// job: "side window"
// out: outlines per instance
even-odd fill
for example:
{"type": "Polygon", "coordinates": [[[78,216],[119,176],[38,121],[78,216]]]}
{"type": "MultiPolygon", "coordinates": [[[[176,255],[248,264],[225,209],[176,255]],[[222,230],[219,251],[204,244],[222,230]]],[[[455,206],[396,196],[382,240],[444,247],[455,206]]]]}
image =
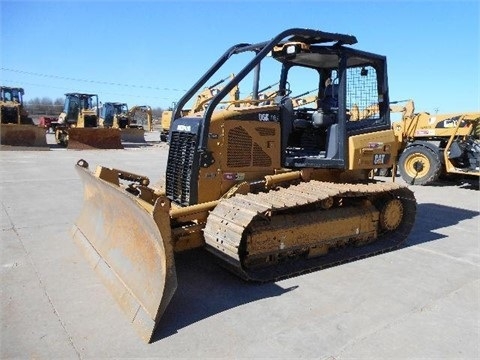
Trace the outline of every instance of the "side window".
{"type": "Polygon", "coordinates": [[[316,108],[318,99],[319,87],[319,73],[317,70],[309,68],[297,66],[294,66],[289,69],[287,79],[290,89],[290,95],[295,109],[304,107],[311,108],[316,108]]]}
{"type": "Polygon", "coordinates": [[[350,112],[350,121],[354,121],[370,119],[380,119],[379,100],[379,95],[376,69],[371,66],[366,66],[364,67],[353,67],[347,69],[347,101],[346,105],[350,112]]]}

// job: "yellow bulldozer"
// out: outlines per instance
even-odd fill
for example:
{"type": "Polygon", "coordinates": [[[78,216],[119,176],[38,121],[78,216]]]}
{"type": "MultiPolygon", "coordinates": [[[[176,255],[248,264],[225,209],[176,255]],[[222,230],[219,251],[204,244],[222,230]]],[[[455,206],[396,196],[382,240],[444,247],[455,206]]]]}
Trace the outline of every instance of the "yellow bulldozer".
{"type": "Polygon", "coordinates": [[[64,108],[57,121],[51,124],[55,132],[55,137],[57,144],[72,149],[123,149],[121,142],[121,135],[119,129],[104,127],[99,127],[99,120],[98,95],[94,94],[80,93],[67,93],[65,96],[64,108]]]}
{"type": "Polygon", "coordinates": [[[35,125],[25,108],[23,102],[24,89],[19,87],[12,87],[0,86],[0,131],[1,139],[0,143],[3,145],[20,146],[47,146],[45,130],[35,125]]]}
{"type": "Polygon", "coordinates": [[[145,139],[144,135],[146,126],[148,131],[152,131],[153,122],[152,121],[153,116],[151,107],[146,105],[136,105],[129,109],[127,103],[115,102],[105,102],[100,107],[100,116],[99,123],[100,127],[120,129],[121,136],[121,140],[127,142],[144,143],[145,139]]]}
{"type": "Polygon", "coordinates": [[[390,119],[386,57],[353,48],[355,36],[298,28],[286,30],[265,42],[240,44],[229,48],[177,103],[173,111],[164,186],[151,186],[149,177],[99,164],[94,171],[83,158],[77,162],[76,169],[84,184],[84,202],[79,216],[72,229],[72,235],[144,340],[149,342],[177,287],[175,253],[201,247],[213,254],[224,267],[246,281],[274,281],[396,249],[403,244],[410,233],[416,216],[416,199],[408,187],[392,182],[378,182],[371,178],[372,168],[392,166],[399,150],[390,119]],[[199,113],[183,115],[183,108],[212,77],[223,73],[224,65],[237,56],[246,61],[234,63],[241,68],[210,101],[208,107],[199,113]],[[317,103],[313,108],[302,107],[295,110],[291,95],[293,87],[299,94],[305,78],[318,84],[317,103]],[[263,71],[279,79],[279,87],[273,102],[267,105],[257,95],[263,71]],[[380,110],[376,116],[364,120],[350,121],[349,109],[355,104],[360,109],[367,107],[376,102],[380,110]],[[229,99],[229,93],[240,85],[250,84],[253,95],[248,101],[229,99]],[[295,77],[296,69],[301,70],[301,77],[295,77]]]}

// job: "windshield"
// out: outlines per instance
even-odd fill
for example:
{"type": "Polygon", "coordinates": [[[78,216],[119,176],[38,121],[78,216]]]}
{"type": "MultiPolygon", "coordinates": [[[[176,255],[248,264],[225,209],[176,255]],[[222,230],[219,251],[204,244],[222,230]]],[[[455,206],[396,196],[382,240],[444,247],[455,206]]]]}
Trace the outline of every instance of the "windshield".
{"type": "Polygon", "coordinates": [[[115,113],[116,115],[125,114],[128,112],[128,108],[126,104],[116,104],[115,106],[114,104],[115,113]]]}
{"type": "Polygon", "coordinates": [[[1,91],[1,97],[2,101],[11,101],[19,103],[22,103],[22,95],[23,91],[21,89],[13,88],[2,88],[1,91]]]}

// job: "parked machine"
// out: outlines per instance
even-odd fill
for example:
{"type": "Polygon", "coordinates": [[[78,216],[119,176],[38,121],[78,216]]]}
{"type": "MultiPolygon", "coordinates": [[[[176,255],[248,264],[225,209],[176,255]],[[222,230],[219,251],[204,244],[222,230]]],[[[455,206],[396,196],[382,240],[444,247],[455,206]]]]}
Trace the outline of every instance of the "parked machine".
{"type": "MultiPolygon", "coordinates": [[[[403,180],[410,184],[421,185],[427,185],[439,180],[442,176],[456,174],[472,176],[480,176],[480,112],[445,114],[438,114],[432,115],[426,112],[415,113],[414,101],[410,99],[390,103],[390,111],[402,113],[402,118],[392,124],[399,143],[400,150],[398,162],[398,170],[403,180]]],[[[359,114],[359,118],[366,118],[376,113],[379,109],[370,108],[359,114]]],[[[393,168],[387,169],[377,169],[377,174],[385,176],[391,176],[393,168]]]]}
{"type": "Polygon", "coordinates": [[[92,148],[105,149],[122,149],[120,130],[118,129],[99,127],[99,121],[98,98],[97,94],[75,93],[67,93],[65,96],[64,111],[59,115],[57,123],[52,123],[55,131],[55,137],[57,144],[73,149],[88,149],[92,148]]]}
{"type": "Polygon", "coordinates": [[[46,134],[45,130],[36,126],[26,110],[23,103],[24,89],[19,87],[12,87],[0,86],[0,124],[1,144],[5,145],[20,146],[46,146],[46,134]]]}
{"type": "Polygon", "coordinates": [[[76,169],[83,182],[85,194],[82,210],[72,230],[73,238],[85,249],[85,253],[143,338],[149,341],[177,287],[174,253],[202,247],[211,252],[223,266],[242,278],[251,281],[274,281],[396,249],[408,236],[415,221],[416,201],[413,194],[407,187],[391,182],[376,182],[369,177],[374,167],[391,167],[400,149],[390,122],[388,81],[385,57],[350,47],[358,41],[354,36],[304,29],[289,29],[264,42],[253,44],[240,44],[229,48],[177,103],[173,111],[164,190],[149,186],[149,177],[99,165],[93,174],[86,160],[78,160],[76,169]],[[210,99],[208,107],[197,113],[182,116],[184,107],[211,78],[221,73],[231,58],[246,59],[234,77],[210,99]],[[318,106],[294,109],[290,92],[300,93],[306,78],[318,85],[318,106]],[[272,103],[267,105],[258,96],[259,83],[265,71],[279,79],[278,91],[272,103]],[[362,109],[378,103],[378,115],[365,120],[349,121],[352,105],[362,109]],[[229,99],[229,93],[240,85],[242,89],[249,82],[254,96],[246,101],[229,99]]]}
{"type": "Polygon", "coordinates": [[[476,176],[480,176],[480,142],[479,138],[480,124],[480,112],[447,114],[438,114],[432,115],[425,112],[415,114],[413,100],[406,103],[405,111],[401,121],[395,122],[393,126],[398,140],[402,145],[402,150],[398,162],[398,169],[401,176],[408,184],[427,185],[438,180],[441,175],[452,174],[458,174],[476,176]]]}
{"type": "MultiPolygon", "coordinates": [[[[205,111],[212,98],[223,88],[219,86],[227,80],[233,78],[234,76],[232,73],[231,75],[223,79],[216,82],[212,85],[206,87],[201,91],[194,97],[195,101],[191,107],[186,109],[182,109],[181,112],[182,116],[191,115],[193,116],[193,114],[205,111]]],[[[162,112],[161,123],[161,132],[160,137],[161,141],[167,141],[171,123],[173,111],[173,109],[175,102],[171,108],[162,112]]],[[[231,90],[229,94],[231,100],[239,100],[239,90],[237,86],[231,90]]]]}
{"type": "Polygon", "coordinates": [[[121,137],[122,141],[131,142],[145,142],[145,126],[150,131],[152,131],[152,121],[153,117],[151,107],[146,105],[137,105],[129,109],[127,103],[115,102],[104,102],[100,108],[100,119],[99,123],[101,127],[120,129],[121,137]]]}

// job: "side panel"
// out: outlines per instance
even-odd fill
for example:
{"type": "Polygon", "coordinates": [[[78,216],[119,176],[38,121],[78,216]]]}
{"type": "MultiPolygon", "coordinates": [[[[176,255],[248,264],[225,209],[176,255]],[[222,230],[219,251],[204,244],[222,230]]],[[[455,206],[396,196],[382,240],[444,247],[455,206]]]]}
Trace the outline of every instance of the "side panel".
{"type": "Polygon", "coordinates": [[[211,121],[208,147],[212,154],[215,161],[212,165],[206,168],[201,168],[199,172],[199,202],[216,200],[228,191],[231,187],[240,182],[258,180],[269,174],[273,174],[275,169],[280,168],[280,123],[271,121],[230,120],[225,122],[211,121]]]}
{"type": "Polygon", "coordinates": [[[393,129],[381,131],[352,136],[350,136],[348,141],[349,147],[349,154],[348,169],[351,170],[362,169],[385,168],[391,167],[395,163],[400,143],[397,142],[393,129]]]}

